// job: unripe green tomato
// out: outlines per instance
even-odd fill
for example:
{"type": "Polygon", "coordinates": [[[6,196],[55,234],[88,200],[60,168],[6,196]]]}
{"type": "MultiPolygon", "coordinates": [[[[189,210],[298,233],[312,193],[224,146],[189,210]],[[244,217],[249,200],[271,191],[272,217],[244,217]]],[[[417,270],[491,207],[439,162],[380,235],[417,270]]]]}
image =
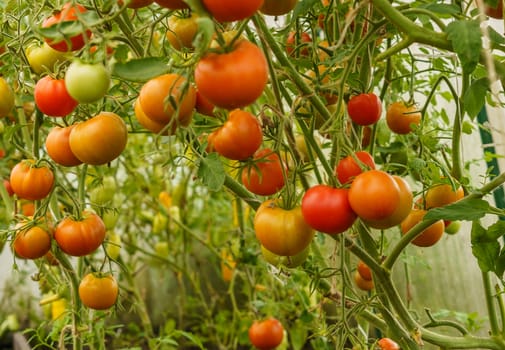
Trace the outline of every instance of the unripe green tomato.
{"type": "Polygon", "coordinates": [[[283,266],[289,268],[294,268],[300,266],[305,261],[308,256],[310,249],[310,244],[301,252],[293,256],[281,256],[271,252],[263,246],[261,246],[261,251],[264,258],[268,263],[276,267],[280,267],[283,266]]]}
{"type": "Polygon", "coordinates": [[[152,226],[152,233],[158,235],[166,231],[168,227],[168,220],[167,216],[160,212],[156,213],[156,214],[153,219],[152,226]]]}
{"type": "Polygon", "coordinates": [[[154,247],[156,255],[157,255],[161,257],[168,257],[169,253],[169,249],[168,242],[164,241],[159,241],[161,242],[157,242],[154,247]]]}
{"type": "Polygon", "coordinates": [[[458,233],[461,227],[461,222],[459,221],[452,221],[449,225],[445,227],[445,232],[452,235],[458,233]]]}
{"type": "Polygon", "coordinates": [[[78,61],[74,61],[69,66],[65,75],[65,85],[70,96],[80,103],[91,103],[97,101],[105,96],[109,88],[111,81],[110,75],[105,66],[99,63],[95,64],[89,64],[78,61]]]}
{"type": "Polygon", "coordinates": [[[113,176],[107,176],[103,178],[102,182],[92,189],[89,194],[91,203],[97,205],[104,205],[110,202],[114,197],[115,192],[116,194],[117,187],[115,179],[113,176]]]}
{"type": "Polygon", "coordinates": [[[115,226],[119,218],[119,214],[117,210],[105,210],[102,216],[102,219],[106,228],[106,230],[112,230],[115,226]]]}

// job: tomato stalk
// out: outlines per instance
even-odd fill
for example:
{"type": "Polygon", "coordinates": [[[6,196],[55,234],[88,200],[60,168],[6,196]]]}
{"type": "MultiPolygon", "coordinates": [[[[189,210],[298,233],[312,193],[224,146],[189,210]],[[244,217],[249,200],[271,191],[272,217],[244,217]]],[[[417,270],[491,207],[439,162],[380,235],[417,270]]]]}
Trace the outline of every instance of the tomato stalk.
{"type": "MultiPolygon", "coordinates": [[[[496,336],[500,334],[500,326],[499,328],[497,313],[495,305],[494,294],[494,290],[492,286],[491,278],[490,277],[490,273],[482,271],[482,277],[488,314],[490,325],[491,331],[490,329],[490,334],[496,336]]],[[[500,295],[498,292],[498,296],[500,295]]]]}

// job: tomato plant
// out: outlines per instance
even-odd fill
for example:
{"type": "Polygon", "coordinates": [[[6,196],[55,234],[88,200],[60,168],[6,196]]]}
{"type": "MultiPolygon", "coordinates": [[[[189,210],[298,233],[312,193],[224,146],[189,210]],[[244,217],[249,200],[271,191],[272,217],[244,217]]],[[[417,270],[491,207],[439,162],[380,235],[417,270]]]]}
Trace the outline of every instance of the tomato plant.
{"type": "Polygon", "coordinates": [[[215,131],[212,140],[212,145],[216,152],[225,157],[234,160],[244,160],[252,156],[259,148],[263,140],[263,136],[260,123],[254,115],[246,111],[236,109],[228,113],[228,118],[224,125],[215,131]]]}
{"type": "Polygon", "coordinates": [[[253,322],[248,331],[249,338],[253,346],[260,350],[266,350],[273,349],[280,345],[284,337],[284,328],[281,322],[275,318],[271,317],[263,320],[257,320],[253,322]]]}
{"type": "Polygon", "coordinates": [[[417,126],[420,124],[422,116],[415,104],[407,104],[402,101],[398,101],[400,102],[395,102],[388,106],[386,114],[386,119],[388,127],[394,132],[398,134],[408,134],[413,130],[413,126],[417,126]]]}
{"type": "Polygon", "coordinates": [[[285,178],[286,168],[278,154],[268,148],[264,148],[255,152],[252,163],[245,165],[241,172],[241,180],[244,186],[250,191],[256,194],[265,196],[275,194],[285,186],[285,178]]]}
{"type": "MultiPolygon", "coordinates": [[[[67,2],[63,6],[60,11],[45,19],[42,24],[42,28],[59,28],[63,24],[69,22],[79,22],[79,17],[88,10],[83,6],[79,4],[75,4],[71,2],[67,2]]],[[[46,38],[45,41],[55,50],[63,52],[80,50],[87,43],[85,42],[91,38],[91,31],[87,29],[81,33],[76,35],[68,36],[63,35],[63,37],[57,39],[53,38],[46,38]]]]}
{"type": "Polygon", "coordinates": [[[353,154],[345,157],[340,160],[337,165],[335,171],[338,179],[341,184],[345,184],[349,183],[358,175],[367,170],[375,169],[375,162],[372,156],[366,151],[358,151],[353,154]]]}
{"type": "Polygon", "coordinates": [[[230,51],[221,53],[217,52],[210,52],[200,59],[195,68],[195,81],[198,91],[215,106],[227,109],[233,109],[247,106],[254,102],[263,92],[268,80],[268,68],[266,59],[263,52],[259,47],[247,40],[243,39],[237,39],[230,51]]]}
{"type": "Polygon", "coordinates": [[[305,221],[300,207],[296,207],[291,209],[285,209],[279,206],[279,202],[275,200],[267,200],[261,204],[256,213],[254,219],[254,229],[257,238],[264,247],[273,253],[282,256],[293,256],[302,252],[311,242],[314,235],[314,231],[305,221]]]}
{"type": "Polygon", "coordinates": [[[37,259],[46,255],[49,251],[51,247],[51,235],[47,230],[41,226],[27,222],[21,222],[16,226],[17,228],[14,240],[12,246],[15,252],[19,257],[27,259],[37,259]]]}
{"type": "Polygon", "coordinates": [[[92,309],[99,310],[105,310],[113,306],[116,302],[119,291],[119,287],[115,278],[111,275],[104,275],[89,273],[83,277],[79,285],[78,292],[83,305],[92,309]]]}
{"type": "Polygon", "coordinates": [[[39,200],[47,197],[53,188],[54,182],[54,175],[52,170],[47,165],[41,164],[36,164],[34,160],[30,159],[19,161],[12,169],[10,175],[10,182],[12,189],[17,196],[22,199],[33,200],[39,200]]]}
{"type": "MultiPolygon", "coordinates": [[[[429,247],[435,244],[442,238],[445,229],[444,220],[438,220],[427,228],[422,231],[416,238],[412,240],[412,244],[421,247],[429,247]]],[[[401,226],[401,230],[404,235],[417,224],[422,221],[427,212],[426,210],[420,209],[412,209],[408,216],[402,221],[401,226]]]]}
{"type": "Polygon", "coordinates": [[[122,0],[118,0],[118,4],[122,7],[124,3],[129,8],[136,9],[148,6],[154,2],[153,0],[128,0],[124,1],[122,0]]]}
{"type": "Polygon", "coordinates": [[[105,226],[101,218],[96,214],[89,212],[84,212],[81,218],[77,218],[67,217],[60,221],[57,225],[54,233],[54,237],[60,249],[67,254],[73,256],[84,256],[92,253],[102,244],[105,238],[106,232],[105,226]]]}
{"type": "Polygon", "coordinates": [[[105,66],[100,63],[89,64],[78,61],[73,61],[67,69],[64,80],[67,91],[71,97],[80,103],[89,103],[94,102],[104,97],[108,90],[111,82],[109,73],[105,66]]]}
{"type": "Polygon", "coordinates": [[[305,220],[313,229],[330,234],[336,234],[344,232],[352,226],[357,217],[356,213],[352,209],[349,203],[348,193],[348,189],[342,188],[335,188],[325,185],[317,185],[308,189],[303,196],[301,206],[303,216],[305,220]]]}
{"type": "Polygon", "coordinates": [[[69,140],[70,134],[75,125],[71,125],[67,127],[61,127],[57,126],[52,129],[47,136],[45,143],[46,149],[49,156],[52,160],[58,164],[65,166],[74,166],[78,165],[83,162],[77,158],[71,150],[69,140]]]}
{"type": "Polygon", "coordinates": [[[398,207],[400,203],[400,190],[398,184],[392,176],[385,172],[380,170],[368,170],[355,177],[349,190],[349,200],[351,207],[361,219],[372,221],[379,221],[391,217],[398,207]]]}
{"type": "Polygon", "coordinates": [[[67,90],[64,79],[55,79],[48,75],[37,81],[34,91],[34,97],[37,107],[40,111],[48,116],[55,117],[64,117],[73,112],[79,103],[70,96],[67,90]]]}
{"type": "Polygon", "coordinates": [[[138,99],[141,109],[149,119],[159,124],[169,125],[172,130],[180,126],[187,126],[191,122],[193,111],[196,101],[196,91],[187,80],[184,76],[173,73],[159,76],[151,79],[143,85],[139,94],[138,99]]]}
{"type": "Polygon", "coordinates": [[[373,93],[360,93],[362,94],[355,95],[350,98],[347,104],[347,108],[348,114],[352,121],[357,124],[362,126],[366,126],[374,124],[380,119],[382,112],[382,103],[377,95],[373,93]]]}
{"type": "Polygon", "coordinates": [[[127,143],[127,128],[125,122],[117,114],[110,112],[100,112],[99,114],[83,122],[77,124],[71,131],[69,137],[69,143],[71,151],[78,159],[87,164],[98,165],[106,164],[117,158],[125,148],[127,143]]]}
{"type": "Polygon", "coordinates": [[[220,22],[229,22],[241,20],[247,18],[251,16],[260,8],[263,3],[263,0],[246,0],[239,2],[231,0],[202,0],[202,3],[205,7],[216,20],[220,22]]]}

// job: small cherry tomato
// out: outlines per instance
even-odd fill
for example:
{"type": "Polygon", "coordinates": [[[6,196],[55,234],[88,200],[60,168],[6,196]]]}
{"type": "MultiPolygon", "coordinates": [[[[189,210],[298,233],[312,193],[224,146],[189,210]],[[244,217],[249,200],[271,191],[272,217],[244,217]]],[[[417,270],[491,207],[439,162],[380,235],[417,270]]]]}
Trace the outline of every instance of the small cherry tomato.
{"type": "Polygon", "coordinates": [[[241,178],[243,185],[250,191],[256,194],[265,196],[275,194],[283,188],[285,184],[285,173],[287,170],[278,154],[268,148],[257,150],[254,155],[252,164],[248,164],[242,169],[241,178]]]}
{"type": "Polygon", "coordinates": [[[411,104],[407,105],[402,101],[392,103],[388,108],[386,114],[386,121],[389,129],[395,133],[400,134],[408,134],[413,130],[412,126],[419,125],[422,117],[421,113],[415,104],[411,104]]]}
{"type": "Polygon", "coordinates": [[[381,101],[378,96],[373,93],[363,93],[351,97],[347,104],[348,114],[352,121],[357,124],[362,126],[366,126],[374,124],[380,119],[382,112],[382,105],[381,101]]]}
{"type": "Polygon", "coordinates": [[[368,152],[364,151],[356,151],[353,155],[349,155],[339,161],[337,165],[335,170],[338,180],[342,184],[350,183],[357,175],[361,174],[364,170],[368,170],[375,169],[375,163],[373,158],[368,152]]]}
{"type": "Polygon", "coordinates": [[[71,113],[78,106],[78,102],[70,96],[67,90],[64,79],[54,79],[48,75],[38,80],[35,86],[34,95],[35,103],[40,111],[48,116],[55,117],[64,117],[71,113]]]}
{"type": "Polygon", "coordinates": [[[399,345],[395,342],[389,338],[382,338],[378,341],[377,345],[378,344],[381,350],[399,350],[401,349],[399,345]]]}

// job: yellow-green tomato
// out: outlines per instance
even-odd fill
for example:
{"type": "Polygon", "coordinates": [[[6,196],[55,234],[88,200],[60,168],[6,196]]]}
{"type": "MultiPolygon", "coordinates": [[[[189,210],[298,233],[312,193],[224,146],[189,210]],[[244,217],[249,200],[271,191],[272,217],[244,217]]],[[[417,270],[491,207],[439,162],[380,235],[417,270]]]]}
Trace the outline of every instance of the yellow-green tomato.
{"type": "Polygon", "coordinates": [[[10,113],[14,106],[15,102],[15,97],[13,92],[11,88],[7,82],[3,77],[0,77],[0,117],[4,117],[8,115],[10,113]]]}
{"type": "Polygon", "coordinates": [[[445,228],[445,232],[448,234],[454,234],[458,233],[461,227],[461,222],[459,221],[451,221],[445,228]]]}
{"type": "Polygon", "coordinates": [[[33,72],[37,74],[41,74],[49,72],[53,72],[60,62],[61,63],[67,60],[66,53],[55,50],[48,45],[45,41],[40,47],[35,45],[29,46],[26,50],[26,54],[28,62],[33,72]]]}
{"type": "Polygon", "coordinates": [[[276,267],[281,267],[283,266],[289,268],[294,268],[300,266],[305,261],[309,254],[310,248],[310,244],[301,252],[293,256],[281,256],[273,253],[263,246],[261,246],[261,252],[264,259],[270,264],[276,267]]]}
{"type": "Polygon", "coordinates": [[[105,247],[107,255],[112,259],[115,260],[119,257],[121,249],[121,236],[117,233],[113,231],[109,231],[106,236],[105,247]]]}
{"type": "Polygon", "coordinates": [[[73,61],[68,68],[65,75],[65,85],[70,96],[80,103],[91,103],[97,101],[105,96],[110,86],[111,80],[109,72],[102,63],[90,64],[77,61],[73,61]]]}

